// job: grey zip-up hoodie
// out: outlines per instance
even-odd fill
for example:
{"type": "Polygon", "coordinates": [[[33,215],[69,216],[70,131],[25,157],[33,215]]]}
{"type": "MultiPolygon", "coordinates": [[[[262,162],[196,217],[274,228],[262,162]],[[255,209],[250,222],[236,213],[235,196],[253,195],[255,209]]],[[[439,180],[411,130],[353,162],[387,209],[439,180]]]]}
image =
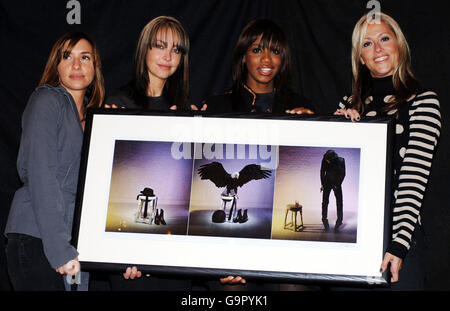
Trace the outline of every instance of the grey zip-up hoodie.
{"type": "Polygon", "coordinates": [[[78,256],[77,250],[70,244],[81,152],[83,137],[83,132],[75,103],[71,95],[61,86],[56,87],[45,85],[37,88],[30,97],[22,117],[22,133],[17,163],[18,173],[24,185],[16,191],[12,204],[7,223],[5,233],[22,233],[42,239],[45,254],[51,266],[56,269],[78,256]]]}

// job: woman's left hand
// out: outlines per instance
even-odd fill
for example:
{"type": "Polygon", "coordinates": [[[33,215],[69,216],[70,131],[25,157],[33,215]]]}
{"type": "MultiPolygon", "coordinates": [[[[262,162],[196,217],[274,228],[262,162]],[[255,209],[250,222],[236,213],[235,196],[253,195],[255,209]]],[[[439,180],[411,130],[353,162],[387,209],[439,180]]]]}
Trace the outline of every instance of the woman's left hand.
{"type": "Polygon", "coordinates": [[[384,259],[381,265],[381,268],[383,272],[385,272],[387,268],[389,263],[390,263],[390,271],[392,276],[391,281],[391,282],[396,283],[399,279],[399,272],[401,268],[403,260],[400,258],[387,252],[385,253],[384,259]]]}
{"type": "Polygon", "coordinates": [[[76,275],[80,270],[80,265],[78,259],[78,257],[74,258],[76,259],[71,260],[64,265],[56,269],[56,272],[60,273],[62,275],[67,274],[72,275],[76,275]]]}
{"type": "Polygon", "coordinates": [[[357,121],[359,121],[361,117],[360,116],[359,112],[355,109],[349,108],[350,109],[343,108],[341,109],[339,109],[334,112],[334,115],[343,115],[346,119],[350,118],[352,122],[357,121]]]}
{"type": "Polygon", "coordinates": [[[298,107],[290,110],[286,110],[286,113],[289,114],[313,114],[315,113],[311,110],[307,108],[302,107],[298,107]]]}

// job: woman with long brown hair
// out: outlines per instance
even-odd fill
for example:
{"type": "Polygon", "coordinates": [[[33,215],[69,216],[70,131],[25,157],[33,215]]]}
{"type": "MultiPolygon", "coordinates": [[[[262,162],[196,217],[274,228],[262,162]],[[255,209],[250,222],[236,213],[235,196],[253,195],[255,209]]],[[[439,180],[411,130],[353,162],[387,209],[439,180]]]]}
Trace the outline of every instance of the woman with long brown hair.
{"type": "Polygon", "coordinates": [[[386,117],[391,116],[395,118],[394,188],[393,207],[392,239],[386,251],[381,267],[383,271],[389,268],[392,275],[392,280],[394,288],[403,289],[423,289],[424,281],[424,251],[426,243],[421,216],[422,206],[435,151],[439,141],[441,122],[439,99],[433,91],[423,89],[411,71],[411,59],[409,46],[399,25],[393,18],[383,13],[372,15],[364,15],[355,25],[352,37],[352,69],[353,73],[352,94],[342,100],[335,114],[356,120],[367,117],[380,116],[386,117]]]}
{"type": "Polygon", "coordinates": [[[179,110],[185,111],[189,110],[188,100],[189,90],[189,37],[187,31],[177,19],[169,16],[159,16],[150,21],[141,31],[134,58],[134,79],[108,97],[105,102],[105,108],[126,108],[158,111],[179,110]]]}
{"type": "Polygon", "coordinates": [[[22,134],[17,164],[18,170],[23,186],[15,192],[5,232],[8,238],[7,253],[8,271],[15,290],[65,290],[63,274],[74,275],[79,272],[78,252],[70,243],[73,218],[86,111],[87,107],[100,107],[104,97],[104,86],[99,52],[95,43],[89,35],[81,32],[71,32],[62,36],[53,46],[39,85],[30,97],[22,117],[22,134]]]}
{"type": "MultiPolygon", "coordinates": [[[[134,78],[124,86],[112,93],[105,101],[105,108],[122,108],[144,110],[156,112],[165,112],[173,110],[182,111],[188,111],[189,79],[189,50],[190,46],[188,33],[181,23],[175,18],[170,16],[160,16],[153,19],[144,26],[140,34],[134,58],[134,78]]],[[[191,285],[189,278],[181,279],[164,275],[149,275],[143,276],[142,272],[138,270],[136,266],[131,266],[126,268],[124,273],[107,273],[111,290],[116,291],[171,290],[189,290],[191,285]]],[[[160,220],[164,221],[163,215],[160,220]]]]}

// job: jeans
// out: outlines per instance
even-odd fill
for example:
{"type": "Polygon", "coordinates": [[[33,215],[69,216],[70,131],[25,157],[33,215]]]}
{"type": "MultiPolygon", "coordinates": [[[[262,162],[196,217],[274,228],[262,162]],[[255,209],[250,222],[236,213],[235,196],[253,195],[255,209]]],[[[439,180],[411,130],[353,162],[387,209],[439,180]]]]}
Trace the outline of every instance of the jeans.
{"type": "Polygon", "coordinates": [[[8,240],[6,248],[8,270],[14,290],[19,291],[65,291],[64,277],[55,271],[50,265],[44,253],[43,248],[42,240],[34,237],[22,234],[10,234],[8,236],[8,240]]]}

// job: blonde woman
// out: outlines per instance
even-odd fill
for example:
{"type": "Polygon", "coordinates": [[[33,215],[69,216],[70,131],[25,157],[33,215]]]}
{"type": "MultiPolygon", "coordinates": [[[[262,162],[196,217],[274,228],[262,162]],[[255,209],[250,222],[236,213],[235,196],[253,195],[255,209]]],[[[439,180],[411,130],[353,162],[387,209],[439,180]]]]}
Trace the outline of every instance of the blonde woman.
{"type": "Polygon", "coordinates": [[[410,50],[404,35],[397,22],[392,17],[380,12],[377,16],[365,15],[357,23],[352,34],[352,67],[353,75],[352,94],[343,98],[335,114],[358,121],[362,118],[377,116],[391,116],[395,118],[396,126],[394,165],[394,186],[392,239],[386,251],[381,267],[383,271],[389,268],[392,275],[391,281],[400,283],[392,285],[400,289],[423,289],[424,274],[423,253],[425,240],[421,218],[421,209],[436,147],[438,143],[441,129],[441,120],[439,100],[435,92],[423,89],[412,73],[410,50]]]}

